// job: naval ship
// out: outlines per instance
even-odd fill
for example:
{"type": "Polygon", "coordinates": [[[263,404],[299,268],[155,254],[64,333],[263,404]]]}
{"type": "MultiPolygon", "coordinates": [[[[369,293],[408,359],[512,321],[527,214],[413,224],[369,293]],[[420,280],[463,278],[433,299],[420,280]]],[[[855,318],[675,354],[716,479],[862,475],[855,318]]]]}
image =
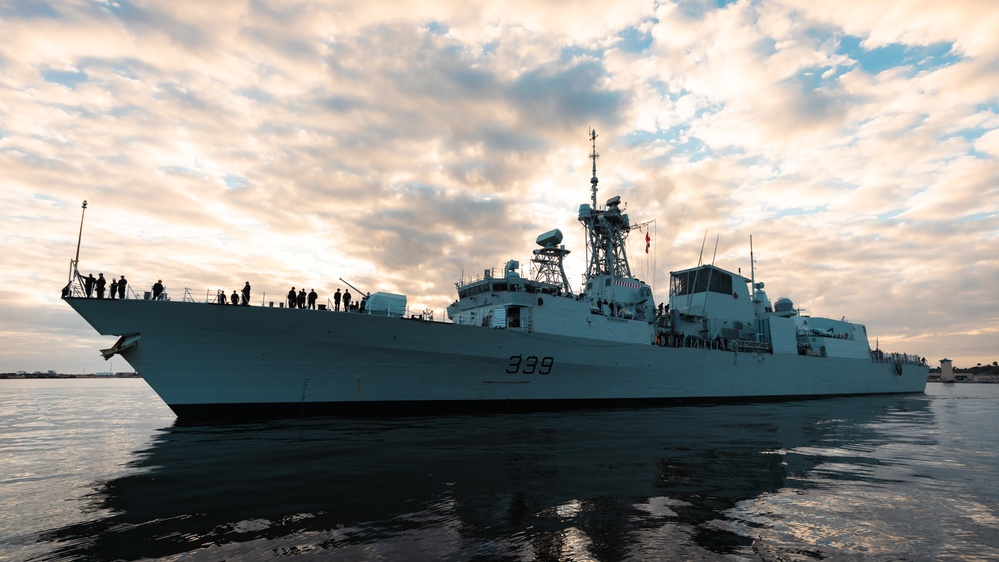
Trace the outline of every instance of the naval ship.
{"type": "Polygon", "coordinates": [[[313,415],[380,415],[531,410],[799,399],[851,395],[924,392],[928,373],[926,361],[915,355],[871,349],[865,325],[801,314],[787,297],[771,303],[762,283],[708,263],[670,273],[669,303],[656,304],[651,286],[633,276],[625,249],[628,235],[635,228],[617,195],[598,206],[596,131],[591,131],[591,199],[577,210],[587,238],[587,268],[578,291],[572,290],[563,263],[568,251],[557,228],[539,236],[531,258],[531,276],[523,276],[517,259],[456,283],[457,299],[447,307],[447,321],[433,320],[431,313],[409,314],[406,296],[379,292],[367,296],[364,309],[344,313],[291,311],[280,307],[222,306],[201,302],[139,298],[119,300],[85,298],[75,262],[71,260],[71,281],[63,297],[99,334],[119,336],[114,345],[101,351],[106,359],[121,354],[180,419],[313,415]]]}

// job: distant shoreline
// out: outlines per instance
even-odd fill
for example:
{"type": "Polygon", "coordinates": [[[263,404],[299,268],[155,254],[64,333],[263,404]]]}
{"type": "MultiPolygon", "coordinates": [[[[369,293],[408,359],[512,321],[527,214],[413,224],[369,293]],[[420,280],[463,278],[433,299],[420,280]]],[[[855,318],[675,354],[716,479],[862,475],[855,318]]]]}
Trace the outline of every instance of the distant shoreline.
{"type": "Polygon", "coordinates": [[[930,379],[926,382],[931,383],[941,383],[968,384],[999,384],[999,379],[966,380],[959,380],[945,381],[938,379],[930,379]]]}
{"type": "Polygon", "coordinates": [[[126,373],[104,374],[100,375],[96,374],[72,374],[32,373],[28,374],[10,373],[0,373],[0,379],[109,379],[132,378],[142,378],[138,373],[126,373]]]}

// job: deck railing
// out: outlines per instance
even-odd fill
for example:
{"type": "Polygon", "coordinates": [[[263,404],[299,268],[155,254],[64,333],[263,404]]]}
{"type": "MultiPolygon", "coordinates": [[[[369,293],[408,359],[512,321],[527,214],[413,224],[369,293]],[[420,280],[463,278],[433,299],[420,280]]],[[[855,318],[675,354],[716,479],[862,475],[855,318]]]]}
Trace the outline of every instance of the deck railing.
{"type": "MultiPolygon", "coordinates": [[[[203,290],[184,287],[180,292],[179,301],[184,302],[206,304],[217,306],[232,306],[230,299],[231,292],[221,291],[225,298],[225,303],[220,303],[218,297],[220,289],[215,288],[203,290]]],[[[274,298],[275,293],[261,292],[258,299],[251,297],[255,302],[250,304],[253,306],[294,310],[312,310],[307,308],[303,309],[288,307],[286,296],[282,292],[280,297],[274,298]]],[[[445,322],[446,314],[442,311],[436,311],[425,309],[414,316],[423,320],[445,322]]],[[[152,291],[141,291],[137,293],[129,283],[126,290],[126,298],[130,300],[152,300],[152,291]]],[[[67,296],[73,298],[86,298],[84,286],[82,282],[67,285],[68,292],[67,296]]],[[[409,305],[399,310],[394,310],[389,304],[388,315],[395,317],[411,318],[409,305]]],[[[326,303],[317,303],[316,311],[330,312],[334,311],[333,301],[326,296],[326,303]]],[[[386,315],[386,310],[367,310],[360,312],[356,309],[350,310],[341,310],[341,312],[355,314],[386,315]]],[[[158,301],[169,301],[176,300],[175,293],[166,286],[158,301]]],[[[110,300],[110,291],[105,294],[105,300],[110,300]]],[[[242,293],[237,293],[240,304],[242,299],[242,293]]],[[[90,298],[97,298],[95,290],[90,298]]]]}
{"type": "Polygon", "coordinates": [[[872,360],[877,363],[889,363],[900,364],[921,365],[925,364],[925,359],[917,355],[894,352],[890,353],[879,350],[871,350],[871,356],[872,360]]]}

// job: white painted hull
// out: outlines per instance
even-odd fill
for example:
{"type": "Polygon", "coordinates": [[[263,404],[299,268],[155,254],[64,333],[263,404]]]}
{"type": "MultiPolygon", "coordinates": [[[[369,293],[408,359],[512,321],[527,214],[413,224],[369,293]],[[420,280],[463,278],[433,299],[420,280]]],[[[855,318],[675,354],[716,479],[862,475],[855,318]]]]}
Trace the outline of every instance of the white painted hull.
{"type": "Polygon", "coordinates": [[[136,300],[118,301],[70,298],[66,301],[102,335],[140,334],[138,344],[120,352],[172,409],[183,417],[274,412],[356,412],[554,407],[799,398],[842,395],[924,392],[928,367],[906,363],[898,375],[893,364],[857,359],[662,347],[367,315],[240,306],[136,300]]]}

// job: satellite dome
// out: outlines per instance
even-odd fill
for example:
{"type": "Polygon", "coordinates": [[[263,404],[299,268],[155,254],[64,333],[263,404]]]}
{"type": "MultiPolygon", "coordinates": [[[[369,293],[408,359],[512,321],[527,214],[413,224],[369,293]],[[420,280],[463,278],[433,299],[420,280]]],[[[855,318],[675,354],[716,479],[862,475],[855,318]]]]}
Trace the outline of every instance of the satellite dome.
{"type": "Polygon", "coordinates": [[[775,303],[775,312],[794,312],[794,305],[791,299],[784,297],[780,297],[775,303]]]}

